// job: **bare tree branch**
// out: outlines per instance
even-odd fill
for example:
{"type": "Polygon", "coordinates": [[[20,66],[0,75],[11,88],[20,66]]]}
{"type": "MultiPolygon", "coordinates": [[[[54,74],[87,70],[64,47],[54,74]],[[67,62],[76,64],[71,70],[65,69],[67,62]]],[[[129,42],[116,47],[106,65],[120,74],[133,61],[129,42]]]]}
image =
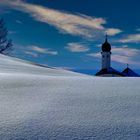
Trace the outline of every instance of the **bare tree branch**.
{"type": "Polygon", "coordinates": [[[12,40],[8,40],[7,38],[8,32],[7,28],[5,26],[4,20],[2,19],[0,19],[0,53],[3,54],[8,54],[12,49],[13,44],[12,46],[12,40]]]}

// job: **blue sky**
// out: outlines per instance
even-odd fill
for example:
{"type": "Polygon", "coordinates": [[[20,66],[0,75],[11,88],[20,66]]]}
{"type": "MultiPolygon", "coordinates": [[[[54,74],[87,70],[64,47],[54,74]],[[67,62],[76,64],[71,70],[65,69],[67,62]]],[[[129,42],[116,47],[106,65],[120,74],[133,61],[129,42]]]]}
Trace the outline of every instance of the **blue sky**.
{"type": "Polygon", "coordinates": [[[0,17],[3,17],[5,19],[6,25],[9,31],[9,38],[13,39],[14,49],[11,55],[24,59],[29,60],[34,62],[51,66],[64,68],[71,69],[90,69],[97,70],[101,68],[101,57],[100,53],[101,49],[101,45],[104,41],[105,35],[107,31],[109,37],[109,41],[112,46],[112,66],[117,69],[122,70],[125,68],[127,63],[134,69],[140,69],[140,24],[139,9],[140,1],[138,0],[129,1],[127,0],[82,0],[48,0],[4,0],[0,2],[0,17]]]}

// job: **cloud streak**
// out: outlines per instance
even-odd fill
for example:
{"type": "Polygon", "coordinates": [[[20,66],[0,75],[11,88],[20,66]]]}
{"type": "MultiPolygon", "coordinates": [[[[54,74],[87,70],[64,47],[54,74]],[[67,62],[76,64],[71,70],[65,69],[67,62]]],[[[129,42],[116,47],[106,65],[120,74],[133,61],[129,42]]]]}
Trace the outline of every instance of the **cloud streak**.
{"type": "Polygon", "coordinates": [[[68,44],[65,48],[71,52],[77,52],[75,53],[82,52],[86,52],[90,50],[88,47],[82,44],[78,43],[68,43],[68,44]]]}
{"type": "MultiPolygon", "coordinates": [[[[139,49],[129,48],[126,46],[122,46],[121,48],[119,47],[112,47],[112,52],[113,52],[111,57],[112,61],[113,61],[125,64],[127,63],[130,64],[140,65],[140,63],[134,60],[133,58],[140,55],[140,51],[139,49]]],[[[90,53],[86,55],[88,55],[88,56],[96,58],[101,58],[101,54],[99,53],[90,53]]]]}
{"type": "Polygon", "coordinates": [[[34,52],[29,51],[25,51],[25,55],[26,54],[36,58],[37,56],[38,58],[38,54],[34,52]]]}
{"type": "Polygon", "coordinates": [[[43,54],[56,55],[59,53],[56,51],[50,50],[52,49],[37,47],[39,46],[29,46],[30,49],[35,52],[43,54]]]}
{"type": "Polygon", "coordinates": [[[126,38],[119,40],[119,42],[124,43],[139,43],[140,41],[140,34],[131,34],[133,35],[128,35],[126,38]]]}
{"type": "Polygon", "coordinates": [[[56,10],[41,6],[33,4],[29,4],[29,3],[18,0],[12,0],[14,1],[8,0],[3,1],[5,2],[0,2],[0,4],[6,5],[17,10],[27,13],[36,20],[42,22],[49,24],[57,28],[61,33],[65,33],[73,35],[80,36],[88,38],[94,38],[101,35],[101,34],[103,35],[105,31],[108,31],[108,34],[111,35],[115,35],[121,32],[121,29],[111,28],[108,29],[104,27],[104,23],[105,25],[107,23],[105,19],[104,18],[100,18],[92,17],[80,14],[73,14],[62,11],[56,10]]]}
{"type": "Polygon", "coordinates": [[[122,32],[122,30],[114,28],[110,28],[106,30],[106,31],[109,36],[113,36],[122,32]]]}

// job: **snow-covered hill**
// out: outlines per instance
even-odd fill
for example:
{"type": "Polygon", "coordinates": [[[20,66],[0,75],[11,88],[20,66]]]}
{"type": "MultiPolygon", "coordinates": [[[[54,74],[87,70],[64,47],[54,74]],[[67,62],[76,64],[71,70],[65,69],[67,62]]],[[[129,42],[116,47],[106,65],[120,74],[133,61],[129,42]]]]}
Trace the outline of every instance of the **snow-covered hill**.
{"type": "Polygon", "coordinates": [[[58,76],[62,76],[66,75],[69,76],[73,75],[71,76],[78,75],[76,76],[80,75],[80,74],[64,70],[60,69],[57,69],[38,66],[37,64],[26,61],[12,57],[9,57],[4,55],[0,55],[0,73],[4,73],[19,74],[37,74],[41,75],[56,76],[56,75],[58,76]]]}
{"type": "Polygon", "coordinates": [[[5,56],[0,56],[0,140],[139,140],[140,138],[140,78],[102,78],[86,76],[66,71],[40,67],[26,63],[16,59],[5,56]]]}

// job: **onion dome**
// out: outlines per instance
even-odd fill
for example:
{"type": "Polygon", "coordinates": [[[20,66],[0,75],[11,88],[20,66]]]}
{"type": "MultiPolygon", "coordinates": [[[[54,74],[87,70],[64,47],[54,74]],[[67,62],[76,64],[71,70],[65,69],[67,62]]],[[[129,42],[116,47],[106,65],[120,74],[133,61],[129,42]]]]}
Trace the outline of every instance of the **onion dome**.
{"type": "Polygon", "coordinates": [[[102,44],[102,51],[105,52],[110,52],[111,50],[111,45],[109,44],[107,39],[107,35],[106,34],[106,39],[104,44],[102,44]]]}

